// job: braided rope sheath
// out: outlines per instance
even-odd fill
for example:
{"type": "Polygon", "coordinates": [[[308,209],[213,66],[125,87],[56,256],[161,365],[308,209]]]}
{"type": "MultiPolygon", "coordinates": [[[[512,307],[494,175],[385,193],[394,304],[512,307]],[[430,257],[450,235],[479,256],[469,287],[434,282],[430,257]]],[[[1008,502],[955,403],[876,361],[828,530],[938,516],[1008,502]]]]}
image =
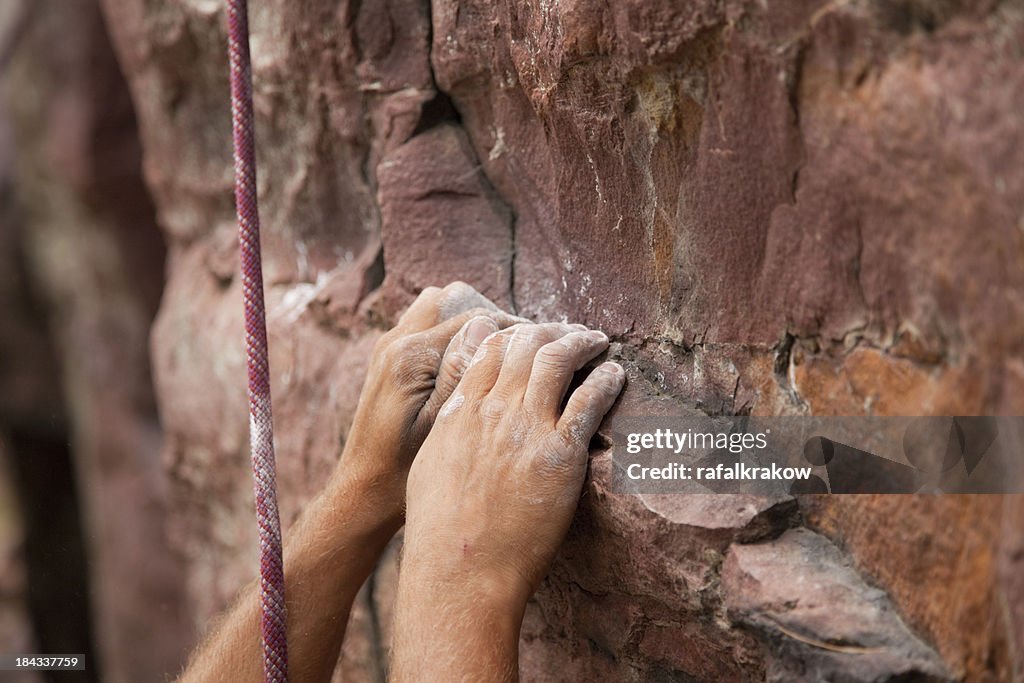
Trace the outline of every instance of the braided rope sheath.
{"type": "Polygon", "coordinates": [[[227,0],[236,208],[238,218],[247,352],[251,455],[260,549],[261,628],[265,681],[282,682],[287,680],[286,609],[280,523],[277,503],[268,354],[260,247],[260,231],[257,196],[250,51],[246,0],[227,0]]]}

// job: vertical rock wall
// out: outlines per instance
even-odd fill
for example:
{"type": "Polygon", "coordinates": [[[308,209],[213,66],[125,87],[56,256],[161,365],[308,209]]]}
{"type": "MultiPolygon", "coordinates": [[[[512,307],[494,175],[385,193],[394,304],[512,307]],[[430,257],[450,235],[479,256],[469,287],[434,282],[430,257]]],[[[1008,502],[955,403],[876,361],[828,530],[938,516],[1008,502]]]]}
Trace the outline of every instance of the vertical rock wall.
{"type": "MultiPolygon", "coordinates": [[[[371,344],[419,288],[461,277],[523,316],[578,320],[607,330],[631,377],[621,410],[832,414],[1017,413],[1024,409],[1024,123],[1024,7],[994,0],[809,0],[774,4],[737,0],[595,2],[252,0],[251,12],[273,384],[284,520],[287,525],[331,469],[344,442],[371,344]]],[[[1020,505],[1017,499],[854,497],[786,499],[621,497],[608,492],[609,455],[596,456],[577,523],[545,584],[529,608],[523,639],[523,672],[530,680],[887,680],[918,675],[939,679],[1008,680],[1022,668],[1020,505]]],[[[138,113],[146,176],[169,247],[167,283],[152,336],[156,391],[172,488],[171,542],[184,561],[186,610],[202,626],[253,573],[255,548],[247,465],[240,284],[236,272],[223,18],[218,0],[101,1],[138,113]]],[[[394,559],[384,563],[359,601],[341,669],[353,681],[382,677],[394,559]]]]}

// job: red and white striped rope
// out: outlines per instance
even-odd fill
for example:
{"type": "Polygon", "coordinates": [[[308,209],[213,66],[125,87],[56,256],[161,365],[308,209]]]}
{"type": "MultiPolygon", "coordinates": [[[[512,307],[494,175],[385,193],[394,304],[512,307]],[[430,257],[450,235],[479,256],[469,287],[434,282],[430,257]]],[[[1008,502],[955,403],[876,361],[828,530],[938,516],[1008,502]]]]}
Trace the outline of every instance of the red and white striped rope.
{"type": "Polygon", "coordinates": [[[257,196],[250,48],[246,0],[227,0],[228,27],[236,208],[238,218],[247,352],[251,455],[260,550],[261,631],[265,681],[282,682],[287,680],[286,608],[281,534],[276,492],[276,471],[273,436],[268,351],[260,247],[260,229],[257,196]]]}

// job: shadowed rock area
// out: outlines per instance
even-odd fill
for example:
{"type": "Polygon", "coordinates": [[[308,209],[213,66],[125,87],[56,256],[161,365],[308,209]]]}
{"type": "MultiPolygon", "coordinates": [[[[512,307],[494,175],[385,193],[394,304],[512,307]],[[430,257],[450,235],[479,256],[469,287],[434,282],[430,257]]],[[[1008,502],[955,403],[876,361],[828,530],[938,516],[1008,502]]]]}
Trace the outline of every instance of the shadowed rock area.
{"type": "MultiPolygon", "coordinates": [[[[140,146],[130,97],[97,3],[31,0],[7,3],[7,13],[21,17],[0,39],[4,138],[0,155],[0,272],[0,457],[4,491],[11,491],[22,510],[24,567],[14,566],[4,582],[27,584],[32,647],[4,638],[0,653],[84,654],[87,671],[71,675],[77,680],[122,682],[160,679],[176,671],[194,637],[181,601],[185,581],[178,555],[167,543],[165,526],[169,479],[161,464],[162,437],[149,370],[148,336],[162,288],[164,245],[140,171],[140,146]]],[[[63,674],[41,674],[43,681],[63,674]]]]}
{"type": "MultiPolygon", "coordinates": [[[[421,288],[463,278],[502,305],[536,320],[567,319],[605,329],[630,378],[618,411],[653,414],[1023,414],[1024,402],[1024,6],[991,0],[803,0],[778,4],[736,0],[595,2],[252,0],[251,11],[260,190],[282,521],[287,527],[324,480],[341,453],[372,344],[421,288]]],[[[524,680],[1010,680],[1024,674],[1022,511],[1019,498],[852,496],[759,499],[746,496],[628,496],[611,493],[607,439],[594,458],[577,519],[551,573],[528,608],[521,646],[524,680]]],[[[168,247],[167,280],[151,337],[155,392],[162,428],[170,545],[183,568],[188,643],[254,574],[256,545],[249,476],[241,292],[237,271],[224,17],[218,0],[100,1],[137,113],[145,176],[168,247]]],[[[383,680],[398,554],[391,552],[357,601],[337,679],[383,680]]]]}

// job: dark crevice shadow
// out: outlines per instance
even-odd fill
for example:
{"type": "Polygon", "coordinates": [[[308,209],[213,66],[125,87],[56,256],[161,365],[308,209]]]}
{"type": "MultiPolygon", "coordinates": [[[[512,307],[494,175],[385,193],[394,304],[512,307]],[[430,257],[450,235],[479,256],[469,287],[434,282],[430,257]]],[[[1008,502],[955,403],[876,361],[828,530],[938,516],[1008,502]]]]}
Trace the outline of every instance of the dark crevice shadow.
{"type": "Polygon", "coordinates": [[[76,475],[67,435],[58,423],[33,429],[19,428],[8,431],[7,439],[14,487],[24,525],[24,556],[27,573],[28,607],[39,654],[84,654],[86,671],[39,672],[45,681],[97,681],[99,667],[93,642],[89,581],[80,505],[76,489],[76,475]]]}

